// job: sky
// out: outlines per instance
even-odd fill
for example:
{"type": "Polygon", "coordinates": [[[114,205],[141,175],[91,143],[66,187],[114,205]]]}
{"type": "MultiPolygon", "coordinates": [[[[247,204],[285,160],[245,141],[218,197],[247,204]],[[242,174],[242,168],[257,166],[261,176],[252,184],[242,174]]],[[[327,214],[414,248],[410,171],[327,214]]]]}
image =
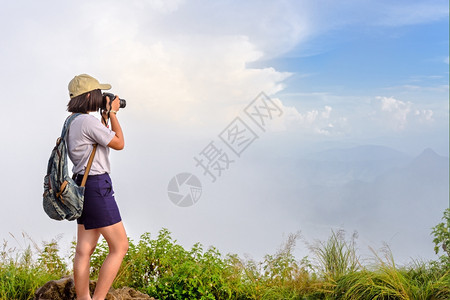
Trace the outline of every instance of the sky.
{"type": "MultiPolygon", "coordinates": [[[[118,113],[125,135],[125,150],[111,153],[112,173],[116,196],[128,234],[136,240],[145,231],[155,236],[161,228],[168,228],[176,239],[188,248],[195,242],[215,246],[226,253],[248,254],[256,258],[275,251],[289,233],[300,231],[306,240],[325,239],[332,230],[342,228],[348,232],[359,231],[362,248],[377,247],[384,242],[392,243],[394,254],[402,260],[412,257],[434,258],[431,239],[425,236],[416,249],[418,241],[397,239],[403,229],[386,232],[382,229],[370,229],[363,223],[349,225],[342,221],[328,222],[320,218],[304,221],[301,216],[308,213],[306,205],[302,215],[288,214],[291,203],[282,201],[292,196],[270,174],[288,174],[283,166],[296,163],[298,159],[327,149],[374,145],[392,148],[414,158],[428,148],[447,158],[449,152],[449,1],[377,1],[373,0],[319,1],[214,1],[162,0],[24,1],[3,1],[0,13],[0,85],[3,99],[0,133],[3,139],[0,155],[4,171],[0,177],[4,208],[0,213],[0,238],[8,239],[25,232],[38,242],[59,236],[70,241],[75,235],[75,223],[53,221],[47,218],[41,207],[42,182],[51,150],[67,115],[68,83],[75,75],[87,73],[112,86],[112,92],[127,100],[127,106],[118,113]],[[181,173],[193,174],[202,183],[201,196],[189,207],[174,205],[168,194],[171,180],[181,173]],[[215,144],[226,154],[230,167],[213,183],[194,160],[215,144]],[[238,125],[248,125],[249,139],[243,140],[237,155],[221,139],[238,125]],[[257,103],[268,105],[273,113],[262,128],[251,111],[257,103]]],[[[442,211],[449,203],[439,202],[430,224],[436,224],[442,211]]],[[[297,253],[300,258],[308,252],[300,242],[297,253]]],[[[346,213],[336,209],[336,214],[345,221],[346,213]]],[[[409,216],[401,215],[395,225],[406,221],[409,216]]]]}

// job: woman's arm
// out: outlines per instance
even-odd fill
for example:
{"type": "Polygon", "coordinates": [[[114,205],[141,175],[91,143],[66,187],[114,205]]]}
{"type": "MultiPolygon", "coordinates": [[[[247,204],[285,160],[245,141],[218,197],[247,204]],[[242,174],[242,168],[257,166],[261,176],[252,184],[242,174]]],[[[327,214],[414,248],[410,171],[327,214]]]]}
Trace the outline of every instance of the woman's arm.
{"type": "MultiPolygon", "coordinates": [[[[110,114],[111,130],[115,132],[115,136],[113,138],[107,146],[113,149],[118,150],[122,150],[124,147],[124,138],[122,130],[116,115],[116,113],[110,112],[110,114]]],[[[112,103],[112,105],[111,110],[116,111],[118,112],[120,108],[120,103],[119,98],[117,95],[115,99],[112,103]]]]}

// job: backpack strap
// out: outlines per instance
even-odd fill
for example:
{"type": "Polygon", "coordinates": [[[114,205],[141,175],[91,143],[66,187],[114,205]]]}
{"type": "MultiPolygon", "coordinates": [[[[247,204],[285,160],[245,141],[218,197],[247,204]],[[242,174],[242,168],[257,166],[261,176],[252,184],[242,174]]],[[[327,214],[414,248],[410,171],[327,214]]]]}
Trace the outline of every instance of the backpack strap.
{"type": "Polygon", "coordinates": [[[61,140],[64,140],[65,136],[66,135],[68,130],[71,123],[77,116],[81,115],[81,113],[75,113],[67,117],[64,123],[64,125],[61,134],[61,140]]]}
{"type": "MultiPolygon", "coordinates": [[[[67,117],[67,118],[64,124],[61,135],[60,141],[64,141],[65,136],[67,133],[69,129],[69,127],[71,123],[77,116],[81,115],[81,113],[75,113],[67,117]]],[[[81,186],[85,186],[86,180],[87,182],[87,177],[91,168],[96,150],[97,146],[97,144],[95,144],[89,158],[88,162],[82,181],[81,186]]],[[[66,184],[64,184],[65,182],[61,185],[61,191],[63,191],[66,184]]]]}

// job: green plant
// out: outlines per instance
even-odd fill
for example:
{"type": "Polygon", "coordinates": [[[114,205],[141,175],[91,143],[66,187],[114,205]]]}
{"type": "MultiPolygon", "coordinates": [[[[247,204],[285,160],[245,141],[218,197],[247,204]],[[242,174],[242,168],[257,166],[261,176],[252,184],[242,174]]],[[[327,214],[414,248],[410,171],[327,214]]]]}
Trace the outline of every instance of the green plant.
{"type": "Polygon", "coordinates": [[[425,300],[429,299],[440,300],[449,299],[449,279],[448,274],[437,274],[431,271],[429,264],[417,261],[412,265],[408,267],[399,267],[395,264],[391,250],[387,247],[383,250],[384,254],[384,258],[380,257],[377,253],[373,252],[375,256],[375,262],[370,269],[364,268],[359,271],[350,273],[342,277],[338,280],[335,294],[340,299],[383,299],[406,300],[414,299],[417,300],[425,300]]]}
{"type": "Polygon", "coordinates": [[[275,255],[265,255],[262,267],[264,271],[261,277],[263,283],[262,294],[264,299],[297,299],[308,292],[311,287],[311,280],[308,271],[312,267],[309,261],[306,257],[300,261],[297,261],[293,254],[296,243],[296,241],[300,236],[299,232],[295,234],[290,234],[284,244],[279,249],[275,255]]]}
{"type": "Polygon", "coordinates": [[[442,218],[443,221],[432,228],[432,234],[434,237],[433,241],[434,245],[434,250],[436,254],[439,254],[441,248],[446,255],[441,256],[440,258],[443,264],[449,269],[450,263],[450,208],[448,208],[444,211],[444,215],[442,218]]]}
{"type": "MultiPolygon", "coordinates": [[[[44,249],[43,251],[35,247],[36,251],[41,254],[37,262],[34,258],[34,254],[30,245],[23,248],[23,250],[8,247],[7,242],[4,242],[0,257],[0,299],[16,299],[25,300],[33,298],[35,290],[47,281],[60,278],[60,274],[55,274],[50,270],[49,266],[57,266],[54,263],[62,260],[55,251],[54,253],[55,245],[50,246],[49,248],[45,247],[52,243],[44,244],[44,249]]],[[[64,265],[59,265],[60,269],[61,273],[65,273],[64,265]]],[[[54,271],[56,269],[50,268],[54,271]]]]}
{"type": "Polygon", "coordinates": [[[63,259],[59,255],[59,250],[58,243],[55,239],[50,242],[44,242],[43,249],[39,254],[38,262],[41,270],[50,274],[54,274],[56,276],[62,276],[67,274],[67,266],[63,259]]]}
{"type": "MultiPolygon", "coordinates": [[[[234,299],[238,300],[257,299],[398,299],[432,300],[450,299],[450,271],[447,265],[437,261],[426,262],[416,261],[406,266],[397,266],[389,247],[385,247],[381,255],[373,250],[374,259],[371,265],[361,265],[356,253],[356,234],[346,241],[344,231],[332,232],[327,241],[317,243],[309,248],[314,255],[312,262],[306,257],[298,261],[294,255],[294,250],[299,234],[291,234],[275,253],[266,255],[262,261],[241,258],[235,254],[222,255],[216,247],[204,248],[199,242],[190,249],[185,249],[174,240],[167,229],[162,229],[156,238],[152,239],[150,233],[144,233],[138,242],[129,241],[129,249],[114,283],[115,287],[129,286],[160,299],[234,299]]],[[[0,252],[0,299],[32,299],[36,289],[49,280],[58,279],[69,272],[64,259],[59,254],[58,239],[44,243],[42,249],[33,243],[34,247],[9,248],[5,242],[0,252]]],[[[107,243],[102,240],[94,252],[91,261],[92,278],[96,276],[108,252],[107,243]]],[[[76,248],[72,247],[72,257],[76,248]]]]}
{"type": "Polygon", "coordinates": [[[231,298],[234,291],[232,268],[216,248],[211,247],[205,251],[201,244],[197,243],[188,251],[171,238],[170,233],[167,229],[162,229],[156,240],[152,240],[149,233],[143,234],[137,244],[130,242],[130,249],[125,257],[124,262],[118,276],[119,280],[150,295],[163,299],[226,299],[231,298]]]}
{"type": "Polygon", "coordinates": [[[340,278],[340,277],[349,273],[357,271],[360,267],[360,263],[356,253],[356,245],[357,233],[355,232],[352,236],[351,240],[347,241],[345,239],[345,233],[342,229],[336,232],[332,231],[329,239],[325,242],[320,241],[314,245],[310,246],[310,250],[314,253],[317,262],[316,269],[319,274],[324,278],[333,282],[340,278]]]}

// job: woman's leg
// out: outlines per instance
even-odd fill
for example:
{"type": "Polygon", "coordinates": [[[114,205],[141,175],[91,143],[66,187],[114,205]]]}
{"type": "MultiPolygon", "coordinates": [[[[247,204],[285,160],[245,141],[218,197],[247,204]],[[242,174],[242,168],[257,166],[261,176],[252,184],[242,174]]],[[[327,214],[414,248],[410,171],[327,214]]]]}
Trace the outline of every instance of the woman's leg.
{"type": "Polygon", "coordinates": [[[94,300],[105,299],[106,295],[112,284],[116,276],[122,262],[123,258],[128,250],[128,240],[122,221],[113,225],[101,228],[98,229],[108,243],[109,249],[109,253],[104,262],[100,270],[95,291],[92,299],[94,300]]]}
{"type": "Polygon", "coordinates": [[[89,287],[90,263],[90,258],[97,244],[100,235],[100,231],[96,229],[86,230],[82,224],[78,225],[77,241],[76,250],[74,260],[74,274],[75,288],[78,300],[90,300],[89,287]]]}

